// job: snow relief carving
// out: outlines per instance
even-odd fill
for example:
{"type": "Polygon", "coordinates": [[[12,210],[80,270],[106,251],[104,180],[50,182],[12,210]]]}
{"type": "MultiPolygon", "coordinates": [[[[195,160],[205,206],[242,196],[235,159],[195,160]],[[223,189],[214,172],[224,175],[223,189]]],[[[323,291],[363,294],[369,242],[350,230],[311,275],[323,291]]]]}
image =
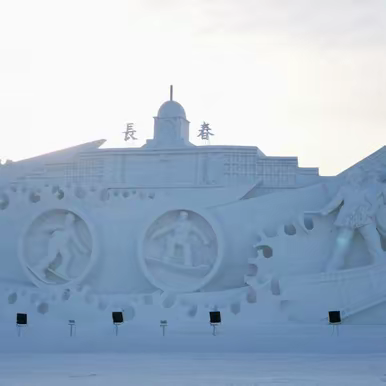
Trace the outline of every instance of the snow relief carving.
{"type": "Polygon", "coordinates": [[[386,186],[381,180],[381,174],[378,170],[367,174],[359,168],[347,173],[345,182],[340,188],[335,196],[323,209],[313,213],[325,216],[339,209],[334,225],[338,228],[338,232],[331,257],[326,268],[327,273],[344,268],[345,258],[349,252],[355,232],[357,231],[362,235],[368,251],[374,263],[382,263],[386,261],[384,252],[381,246],[380,234],[377,229],[377,222],[382,221],[379,215],[377,221],[377,213],[383,205],[386,197],[386,186]]]}
{"type": "Polygon", "coordinates": [[[63,285],[82,278],[86,275],[91,267],[92,261],[92,252],[93,246],[92,237],[89,228],[84,220],[74,212],[62,209],[55,209],[44,213],[39,216],[32,222],[23,238],[21,254],[22,263],[27,270],[27,272],[34,282],[52,285],[63,285]]]}
{"type": "Polygon", "coordinates": [[[200,215],[192,211],[180,210],[166,212],[152,224],[146,233],[144,241],[142,258],[146,276],[156,286],[164,290],[180,292],[194,291],[205,285],[213,275],[213,269],[218,257],[218,243],[216,235],[211,225],[200,215]]]}

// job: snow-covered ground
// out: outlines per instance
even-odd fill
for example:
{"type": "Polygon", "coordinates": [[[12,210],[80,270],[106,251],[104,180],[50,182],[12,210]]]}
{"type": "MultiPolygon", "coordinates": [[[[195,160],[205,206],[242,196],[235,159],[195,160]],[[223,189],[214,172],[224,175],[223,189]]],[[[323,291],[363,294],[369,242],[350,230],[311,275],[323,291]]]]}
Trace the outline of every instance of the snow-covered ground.
{"type": "Polygon", "coordinates": [[[282,385],[297,386],[360,385],[367,386],[386,385],[386,325],[355,325],[343,324],[339,329],[339,335],[323,321],[320,325],[285,324],[278,316],[276,324],[264,321],[264,314],[256,307],[244,305],[240,314],[234,315],[225,309],[222,313],[223,322],[214,337],[208,321],[208,308],[200,308],[195,318],[184,316],[181,309],[163,309],[151,306],[137,307],[135,317],[121,325],[117,337],[112,323],[110,310],[92,312],[92,306],[84,306],[83,318],[65,307],[51,307],[49,312],[42,315],[22,304],[4,306],[0,314],[0,386],[34,386],[109,385],[118,384],[134,386],[141,385],[208,385],[245,386],[282,385]],[[18,338],[14,315],[19,311],[28,312],[28,327],[22,329],[18,338]],[[76,318],[77,326],[76,336],[70,337],[68,319],[76,318]],[[164,338],[159,324],[161,319],[168,319],[168,326],[164,338]]]}
{"type": "Polygon", "coordinates": [[[339,335],[332,335],[332,326],[272,325],[265,324],[259,325],[239,319],[237,323],[225,323],[218,329],[218,335],[214,336],[208,323],[188,321],[170,322],[164,338],[158,323],[143,324],[133,321],[120,327],[117,337],[111,323],[77,326],[77,336],[70,338],[68,325],[64,324],[43,323],[43,318],[39,324],[31,324],[21,332],[21,337],[17,337],[15,325],[1,324],[0,386],[91,385],[216,385],[238,386],[289,385],[303,386],[328,385],[373,386],[386,384],[386,326],[340,326],[339,335]]]}
{"type": "Polygon", "coordinates": [[[135,386],[146,385],[181,386],[185,385],[268,386],[333,386],[354,386],[358,385],[367,386],[386,385],[386,355],[329,355],[254,353],[176,353],[138,354],[129,353],[118,354],[99,354],[46,354],[0,355],[0,385],[9,386],[83,385],[126,385],[135,386]]]}

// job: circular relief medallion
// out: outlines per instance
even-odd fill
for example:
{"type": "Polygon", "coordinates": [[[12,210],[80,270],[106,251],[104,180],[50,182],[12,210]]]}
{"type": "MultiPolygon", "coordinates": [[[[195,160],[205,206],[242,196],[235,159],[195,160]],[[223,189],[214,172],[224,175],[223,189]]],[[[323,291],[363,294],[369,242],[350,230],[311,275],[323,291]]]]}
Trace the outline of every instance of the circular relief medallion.
{"type": "Polygon", "coordinates": [[[139,257],[142,267],[147,278],[153,285],[166,291],[187,292],[198,290],[210,281],[218,270],[220,259],[218,240],[216,233],[210,223],[198,213],[187,210],[174,210],[165,213],[154,222],[147,230],[143,239],[142,252],[139,257]]]}
{"type": "Polygon", "coordinates": [[[94,259],[93,248],[93,239],[91,235],[90,230],[84,219],[77,214],[71,211],[63,209],[54,209],[46,212],[37,217],[30,225],[27,229],[21,241],[21,247],[20,256],[23,266],[27,273],[36,284],[57,285],[66,285],[74,281],[78,281],[85,277],[91,268],[94,259]]]}

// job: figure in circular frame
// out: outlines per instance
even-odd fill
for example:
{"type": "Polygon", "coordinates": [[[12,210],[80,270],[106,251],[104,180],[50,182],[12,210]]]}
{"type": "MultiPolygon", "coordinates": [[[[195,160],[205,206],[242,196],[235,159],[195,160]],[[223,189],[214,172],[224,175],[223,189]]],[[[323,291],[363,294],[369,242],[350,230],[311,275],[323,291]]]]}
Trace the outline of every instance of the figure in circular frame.
{"type": "Polygon", "coordinates": [[[24,236],[22,252],[22,259],[27,269],[32,275],[34,279],[45,284],[66,284],[82,276],[88,269],[92,261],[93,241],[89,229],[84,220],[72,211],[59,209],[48,211],[39,216],[32,222],[24,236]]]}
{"type": "Polygon", "coordinates": [[[48,249],[47,254],[38,264],[35,268],[36,272],[45,278],[47,270],[54,274],[67,280],[71,280],[68,276],[68,268],[75,254],[71,249],[73,247],[81,254],[87,254],[90,252],[86,246],[85,247],[75,229],[75,224],[76,218],[74,214],[69,211],[65,216],[64,226],[59,226],[49,229],[50,236],[48,244],[48,249]],[[55,268],[50,268],[59,255],[61,257],[60,261],[55,268]]]}
{"type": "Polygon", "coordinates": [[[210,240],[202,231],[189,220],[189,215],[187,211],[180,211],[176,222],[158,230],[152,235],[152,239],[156,239],[166,234],[166,252],[162,257],[164,261],[174,262],[172,261],[176,259],[176,251],[179,249],[185,266],[194,266],[192,254],[192,245],[189,239],[191,234],[193,234],[200,238],[200,239],[205,246],[209,245],[210,240]]]}
{"type": "Polygon", "coordinates": [[[210,279],[217,269],[219,264],[219,247],[216,233],[209,222],[201,215],[194,211],[188,210],[170,210],[161,216],[149,226],[144,236],[142,253],[140,259],[145,274],[154,285],[164,290],[179,292],[193,291],[203,286],[210,279]]]}

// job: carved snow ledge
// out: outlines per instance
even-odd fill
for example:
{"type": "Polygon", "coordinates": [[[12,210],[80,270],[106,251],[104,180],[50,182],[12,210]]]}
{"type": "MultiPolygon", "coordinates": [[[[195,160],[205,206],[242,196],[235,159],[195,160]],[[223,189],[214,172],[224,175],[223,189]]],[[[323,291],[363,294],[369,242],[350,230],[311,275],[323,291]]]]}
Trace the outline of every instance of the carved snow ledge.
{"type": "Polygon", "coordinates": [[[78,154],[96,150],[106,142],[105,138],[95,141],[89,142],[49,153],[35,157],[15,162],[10,165],[6,168],[0,168],[0,186],[7,185],[22,179],[40,169],[45,167],[45,165],[53,162],[57,163],[70,161],[78,154]]]}

